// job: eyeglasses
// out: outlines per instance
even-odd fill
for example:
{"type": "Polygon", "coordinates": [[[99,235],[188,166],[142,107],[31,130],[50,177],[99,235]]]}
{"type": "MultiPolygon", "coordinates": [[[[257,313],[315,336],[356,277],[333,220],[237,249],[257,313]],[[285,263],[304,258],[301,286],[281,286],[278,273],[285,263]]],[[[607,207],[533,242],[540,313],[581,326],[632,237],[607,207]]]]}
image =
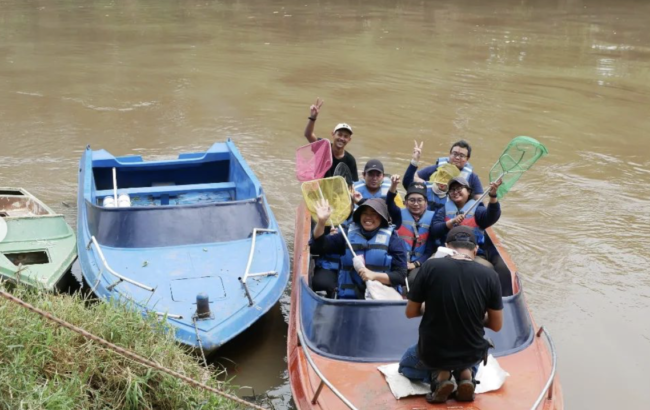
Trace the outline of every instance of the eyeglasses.
{"type": "Polygon", "coordinates": [[[457,185],[449,189],[448,192],[450,193],[454,192],[458,192],[462,191],[465,187],[461,185],[457,185]]]}
{"type": "Polygon", "coordinates": [[[469,157],[465,154],[459,152],[453,151],[450,154],[450,156],[461,159],[467,158],[469,157]]]}
{"type": "Polygon", "coordinates": [[[426,201],[422,198],[411,198],[407,199],[407,202],[411,204],[421,204],[425,202],[426,201]]]}

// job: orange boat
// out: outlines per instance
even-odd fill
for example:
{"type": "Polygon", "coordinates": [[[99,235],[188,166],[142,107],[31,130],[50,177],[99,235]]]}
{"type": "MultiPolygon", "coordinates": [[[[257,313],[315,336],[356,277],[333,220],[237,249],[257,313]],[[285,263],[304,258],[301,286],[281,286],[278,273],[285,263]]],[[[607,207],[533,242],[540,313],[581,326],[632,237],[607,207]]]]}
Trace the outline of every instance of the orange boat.
{"type": "Polygon", "coordinates": [[[562,391],[556,375],[556,356],[553,343],[547,331],[534,323],[526,304],[516,268],[492,230],[486,232],[510,271],[514,295],[503,297],[504,311],[504,326],[497,334],[486,328],[486,335],[492,339],[496,347],[490,353],[498,359],[500,366],[510,374],[505,383],[499,390],[477,395],[473,403],[461,403],[451,399],[444,404],[430,405],[422,395],[396,400],[378,366],[399,361],[405,350],[417,342],[419,319],[406,319],[405,312],[406,301],[337,300],[322,298],[309,288],[309,276],[313,269],[308,244],[310,236],[310,216],[302,204],[298,209],[295,228],[294,261],[287,357],[291,387],[295,404],[299,410],[312,409],[398,409],[402,410],[433,409],[468,409],[481,410],[530,409],[559,410],[564,409],[562,391]]]}

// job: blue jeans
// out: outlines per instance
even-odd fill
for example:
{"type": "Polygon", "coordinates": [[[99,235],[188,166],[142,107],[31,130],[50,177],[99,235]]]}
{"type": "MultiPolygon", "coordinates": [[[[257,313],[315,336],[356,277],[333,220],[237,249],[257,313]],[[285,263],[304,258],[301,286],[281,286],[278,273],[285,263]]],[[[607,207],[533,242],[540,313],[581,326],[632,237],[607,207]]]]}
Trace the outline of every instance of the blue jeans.
{"type": "MultiPolygon", "coordinates": [[[[437,378],[438,373],[442,370],[446,370],[449,371],[449,369],[440,369],[427,366],[419,357],[417,351],[418,345],[416,344],[407,349],[400,361],[398,371],[404,376],[413,381],[420,381],[430,384],[432,379],[433,378],[437,378]]],[[[472,380],[474,379],[480,363],[480,361],[470,367],[472,375],[472,380]]],[[[465,369],[455,369],[451,371],[458,380],[460,373],[465,369]]]]}

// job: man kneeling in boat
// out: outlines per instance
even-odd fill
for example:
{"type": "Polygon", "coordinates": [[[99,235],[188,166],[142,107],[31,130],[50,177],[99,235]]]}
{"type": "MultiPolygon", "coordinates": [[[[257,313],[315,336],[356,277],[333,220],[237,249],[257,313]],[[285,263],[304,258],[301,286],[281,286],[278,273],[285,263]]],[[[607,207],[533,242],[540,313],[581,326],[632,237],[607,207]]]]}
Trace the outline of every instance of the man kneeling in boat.
{"type": "Polygon", "coordinates": [[[349,226],[347,236],[357,256],[355,258],[347,245],[341,232],[331,235],[324,235],[325,225],[330,217],[332,211],[327,200],[321,200],[316,204],[317,221],[310,244],[312,252],[318,254],[338,253],[343,254],[341,258],[341,268],[338,274],[338,284],[337,295],[339,299],[363,299],[365,294],[367,280],[375,280],[385,285],[397,288],[404,286],[406,274],[406,251],[403,243],[399,238],[393,227],[389,225],[388,211],[384,200],[377,198],[373,198],[366,201],[356,209],[353,215],[353,221],[349,226]]]}
{"type": "Polygon", "coordinates": [[[476,383],[474,379],[480,362],[486,357],[489,343],[484,337],[484,326],[497,332],[501,329],[503,321],[501,288],[497,277],[491,269],[474,262],[478,248],[477,241],[472,228],[461,226],[452,229],[446,237],[446,246],[455,251],[455,255],[425,261],[409,291],[406,312],[408,318],[423,316],[419,328],[419,342],[407,350],[400,361],[399,370],[408,379],[431,382],[431,393],[426,396],[429,403],[444,403],[456,387],[450,378],[453,374],[457,384],[456,401],[473,401],[476,383]]]}

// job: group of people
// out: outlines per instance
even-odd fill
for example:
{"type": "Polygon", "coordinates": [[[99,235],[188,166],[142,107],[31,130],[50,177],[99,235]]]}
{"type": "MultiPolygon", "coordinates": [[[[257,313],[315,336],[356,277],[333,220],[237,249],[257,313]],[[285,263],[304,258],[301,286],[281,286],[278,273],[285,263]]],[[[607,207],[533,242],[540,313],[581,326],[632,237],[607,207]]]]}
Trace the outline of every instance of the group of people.
{"type": "MultiPolygon", "coordinates": [[[[502,327],[502,294],[512,294],[510,275],[495,249],[486,239],[485,230],[498,221],[501,211],[497,195],[500,180],[490,183],[487,206],[480,199],[484,192],[479,178],[470,165],[471,146],[463,140],[453,143],[448,156],[439,158],[434,165],[419,169],[423,144],[415,143],[412,159],[402,179],[399,175],[385,176],[383,164],[377,159],[371,159],[363,166],[363,179],[359,181],[356,160],[346,149],[353,137],[352,127],[344,122],[335,126],[331,134],[332,166],[325,176],[332,176],[339,163],[345,163],[351,172],[348,181],[353,204],[348,220],[340,227],[345,233],[326,226],[332,212],[329,202],[323,198],[316,205],[316,218],[309,247],[317,265],[310,283],[314,291],[330,298],[349,299],[363,299],[366,292],[366,281],[374,280],[407,295],[406,317],[422,317],[418,343],[407,350],[400,363],[400,372],[406,377],[431,383],[432,389],[426,400],[435,403],[443,403],[454,393],[457,401],[472,401],[474,397],[475,376],[478,365],[487,352],[488,343],[484,338],[484,326],[497,331],[502,327]],[[404,209],[396,204],[400,180],[406,190],[404,209]],[[445,247],[449,257],[432,258],[437,249],[445,247]]],[[[311,142],[318,141],[313,129],[324,102],[319,99],[311,107],[304,135],[311,142]]]]}

